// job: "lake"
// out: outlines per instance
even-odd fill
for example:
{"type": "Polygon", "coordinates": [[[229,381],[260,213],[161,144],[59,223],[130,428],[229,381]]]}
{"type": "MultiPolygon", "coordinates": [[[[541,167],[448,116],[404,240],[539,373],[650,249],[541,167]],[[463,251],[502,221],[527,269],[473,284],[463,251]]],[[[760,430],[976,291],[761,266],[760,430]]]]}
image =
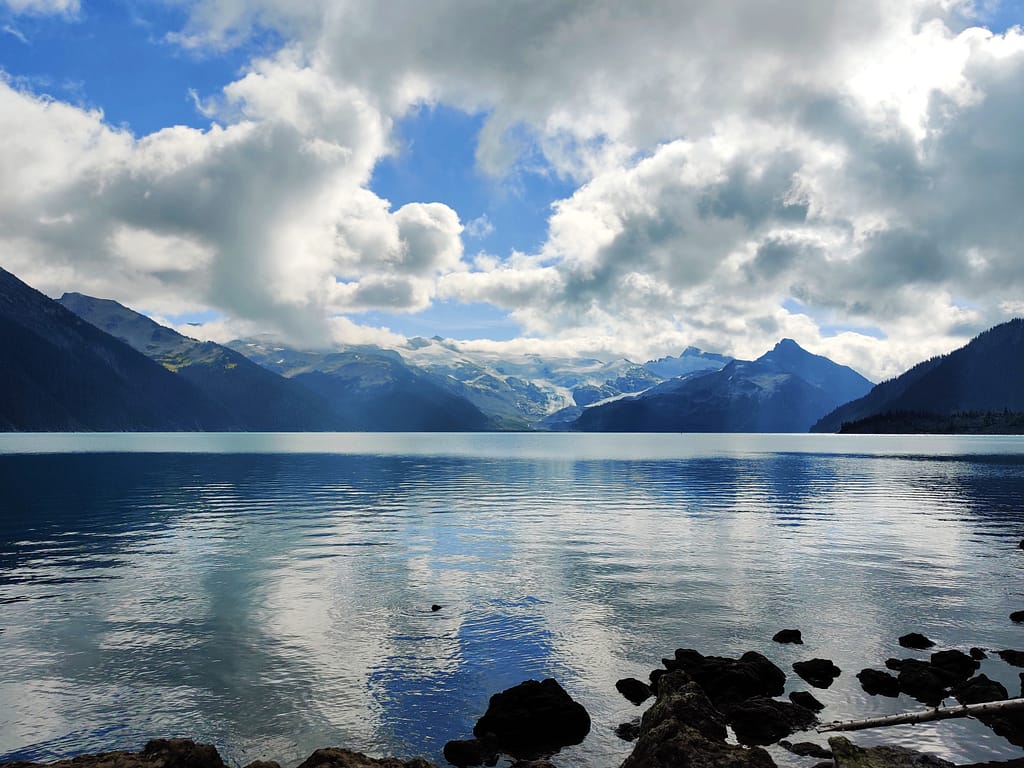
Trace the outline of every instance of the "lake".
{"type": "MultiPolygon", "coordinates": [[[[179,735],[214,743],[230,763],[270,758],[293,766],[319,746],[344,746],[377,755],[423,756],[445,765],[440,751],[448,739],[468,738],[490,695],[526,679],[554,676],[592,715],[588,740],[554,758],[557,764],[612,768],[631,750],[612,730],[640,713],[613,688],[621,677],[644,677],[678,646],[729,656],[759,650],[789,672],[788,690],[811,690],[825,705],[824,720],[860,718],[922,707],[912,700],[867,696],[854,675],[893,656],[927,658],[897,646],[900,634],[922,631],[944,648],[1024,648],[1024,627],[1008,620],[1024,603],[1024,438],[782,435],[371,434],[152,434],[5,435],[0,442],[0,759],[46,760],[110,748],[139,749],[150,737],[179,735]],[[790,671],[792,662],[813,657],[832,658],[844,672],[828,690],[811,689],[790,671]],[[770,637],[783,627],[803,630],[803,646],[775,644],[770,637]]],[[[856,743],[895,743],[927,750],[957,762],[1018,757],[1023,752],[971,720],[853,733],[856,743]]],[[[1020,694],[1019,671],[992,656],[980,670],[1020,694]]],[[[775,748],[779,764],[809,765],[775,748]]]]}

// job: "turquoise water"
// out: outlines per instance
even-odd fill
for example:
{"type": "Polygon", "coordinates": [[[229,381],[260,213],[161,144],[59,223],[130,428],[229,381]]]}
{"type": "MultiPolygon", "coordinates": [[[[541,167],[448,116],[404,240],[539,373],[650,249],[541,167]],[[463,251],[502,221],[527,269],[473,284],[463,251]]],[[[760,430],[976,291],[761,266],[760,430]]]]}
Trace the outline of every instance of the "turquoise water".
{"type": "MultiPolygon", "coordinates": [[[[375,754],[422,755],[439,762],[445,740],[467,737],[491,694],[529,677],[554,676],[591,712],[594,724],[588,740],[554,760],[561,765],[616,766],[631,749],[611,729],[639,713],[613,689],[618,677],[645,675],[678,646],[729,655],[759,649],[787,670],[793,661],[818,656],[834,659],[844,673],[829,690],[813,692],[826,704],[825,720],[865,717],[920,707],[913,700],[868,697],[853,675],[892,656],[920,656],[896,646],[898,635],[920,630],[946,647],[1024,648],[1024,627],[1009,623],[1008,613],[1024,608],[1024,440],[1017,438],[882,437],[813,435],[243,435],[0,435],[0,759],[46,760],[99,749],[137,749],[151,736],[181,735],[212,742],[236,765],[264,757],[293,766],[318,746],[345,746],[375,754]],[[777,646],[769,638],[787,626],[803,630],[805,646],[777,646]]],[[[860,743],[904,743],[960,762],[1018,756],[1023,752],[968,720],[853,735],[860,743]]],[[[1018,670],[992,658],[981,669],[1018,694],[1018,670]]],[[[792,674],[789,690],[807,688],[792,674]]]]}

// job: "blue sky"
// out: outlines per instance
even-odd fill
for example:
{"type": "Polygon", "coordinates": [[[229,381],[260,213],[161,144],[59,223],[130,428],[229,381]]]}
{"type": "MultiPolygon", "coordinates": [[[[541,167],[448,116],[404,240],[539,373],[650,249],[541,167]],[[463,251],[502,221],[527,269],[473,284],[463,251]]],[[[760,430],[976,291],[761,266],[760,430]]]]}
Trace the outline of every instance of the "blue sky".
{"type": "Polygon", "coordinates": [[[0,0],[0,126],[9,140],[0,152],[0,264],[53,296],[70,289],[110,297],[211,338],[268,332],[297,345],[401,344],[403,336],[440,335],[479,349],[650,358],[694,346],[738,356],[755,357],[784,336],[876,377],[894,374],[1024,310],[1020,243],[1024,59],[1024,3],[899,0],[878,4],[794,0],[769,13],[755,0],[585,4],[462,2],[446,4],[248,0],[0,0]]]}

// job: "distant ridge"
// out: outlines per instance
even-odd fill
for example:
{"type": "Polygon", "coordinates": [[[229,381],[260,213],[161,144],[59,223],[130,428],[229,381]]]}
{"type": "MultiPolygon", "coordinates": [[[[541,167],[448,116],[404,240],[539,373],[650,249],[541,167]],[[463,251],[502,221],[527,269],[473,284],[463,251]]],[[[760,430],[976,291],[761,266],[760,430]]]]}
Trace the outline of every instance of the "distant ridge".
{"type": "Polygon", "coordinates": [[[691,374],[667,381],[635,397],[628,397],[584,410],[571,427],[583,431],[690,432],[805,432],[822,415],[839,404],[868,391],[872,383],[848,367],[839,365],[824,357],[809,353],[791,339],[784,339],[756,361],[732,361],[718,371],[691,374]]]}
{"type": "MultiPolygon", "coordinates": [[[[847,423],[857,422],[887,413],[910,413],[932,417],[963,413],[1024,411],[1024,319],[1014,319],[983,332],[966,345],[948,354],[922,362],[900,376],[877,385],[865,396],[835,409],[812,426],[813,432],[837,432],[847,423]]],[[[922,427],[918,431],[941,431],[938,426],[922,427]]],[[[922,426],[930,419],[918,420],[922,426]]]]}
{"type": "Polygon", "coordinates": [[[4,361],[0,369],[0,431],[130,431],[233,430],[241,427],[232,417],[189,382],[178,377],[124,343],[103,332],[0,267],[0,355],[4,361]]]}
{"type": "Polygon", "coordinates": [[[341,431],[351,428],[352,424],[332,410],[324,399],[291,381],[258,365],[233,349],[211,342],[203,342],[184,336],[112,300],[94,298],[77,293],[65,293],[58,302],[80,317],[119,339],[192,384],[208,398],[219,405],[241,429],[248,431],[341,431]]]}

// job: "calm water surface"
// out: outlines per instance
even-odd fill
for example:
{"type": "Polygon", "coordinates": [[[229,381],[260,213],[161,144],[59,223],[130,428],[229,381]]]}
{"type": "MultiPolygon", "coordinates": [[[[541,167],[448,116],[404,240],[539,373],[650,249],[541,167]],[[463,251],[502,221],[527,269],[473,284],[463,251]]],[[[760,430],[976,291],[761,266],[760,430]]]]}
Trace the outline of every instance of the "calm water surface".
{"type": "MultiPolygon", "coordinates": [[[[829,690],[815,690],[828,721],[919,708],[914,701],[864,695],[853,675],[892,656],[925,656],[898,648],[897,636],[920,630],[945,647],[1024,648],[1024,630],[1007,619],[1024,605],[1024,442],[1021,438],[654,435],[173,435],[0,435],[0,759],[46,760],[107,748],[136,749],[153,736],[183,735],[215,743],[235,765],[265,757],[293,766],[318,746],[341,745],[375,754],[423,755],[441,764],[444,741],[467,737],[491,694],[531,677],[554,676],[592,713],[593,729],[585,743],[555,758],[563,766],[616,767],[630,749],[611,730],[640,712],[615,692],[618,677],[644,677],[678,646],[731,656],[757,649],[788,670],[793,661],[819,656],[834,659],[844,673],[829,690]],[[780,628],[801,628],[805,646],[781,646],[769,639],[780,628]]],[[[903,743],[961,762],[1019,756],[1023,752],[969,720],[854,734],[858,743],[903,743]]],[[[981,670],[1019,693],[1018,671],[995,657],[981,670]]],[[[788,690],[808,689],[791,673],[788,690]]],[[[775,750],[779,763],[803,764],[775,750]]]]}

